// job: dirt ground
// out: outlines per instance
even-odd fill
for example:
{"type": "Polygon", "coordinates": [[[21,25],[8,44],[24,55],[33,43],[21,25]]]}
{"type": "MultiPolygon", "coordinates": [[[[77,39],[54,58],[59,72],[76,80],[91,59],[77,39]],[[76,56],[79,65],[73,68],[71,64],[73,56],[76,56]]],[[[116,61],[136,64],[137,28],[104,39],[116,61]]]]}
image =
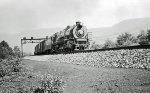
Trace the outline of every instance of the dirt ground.
{"type": "Polygon", "coordinates": [[[132,69],[114,68],[98,68],[86,66],[77,65],[64,63],[59,63],[47,61],[39,61],[27,60],[23,60],[22,62],[27,65],[28,65],[33,68],[35,72],[39,72],[39,71],[43,73],[47,72],[60,76],[65,82],[65,88],[64,93],[150,93],[150,71],[137,69],[132,69]]]}

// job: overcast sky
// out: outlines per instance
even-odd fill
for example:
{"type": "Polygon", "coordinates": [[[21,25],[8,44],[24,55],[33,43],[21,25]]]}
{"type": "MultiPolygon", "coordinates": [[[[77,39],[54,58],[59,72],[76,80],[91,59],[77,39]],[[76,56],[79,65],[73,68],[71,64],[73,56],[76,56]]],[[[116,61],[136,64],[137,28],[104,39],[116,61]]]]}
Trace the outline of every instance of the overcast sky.
{"type": "Polygon", "coordinates": [[[68,25],[72,25],[76,21],[81,21],[89,28],[101,27],[106,26],[110,26],[122,20],[131,18],[135,18],[150,17],[150,11],[149,13],[150,7],[150,0],[0,0],[0,34],[4,33],[8,34],[15,34],[20,32],[21,31],[25,31],[42,28],[46,28],[65,27],[68,25]]]}

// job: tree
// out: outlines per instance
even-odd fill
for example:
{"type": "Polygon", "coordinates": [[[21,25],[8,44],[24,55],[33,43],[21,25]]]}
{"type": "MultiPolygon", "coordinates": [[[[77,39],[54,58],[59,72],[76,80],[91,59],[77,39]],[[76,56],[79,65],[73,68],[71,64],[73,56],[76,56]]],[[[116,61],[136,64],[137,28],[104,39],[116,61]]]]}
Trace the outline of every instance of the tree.
{"type": "Polygon", "coordinates": [[[11,47],[9,47],[8,43],[3,40],[0,44],[0,58],[3,59],[10,58],[14,55],[13,51],[11,47]]]}
{"type": "Polygon", "coordinates": [[[126,46],[130,46],[135,44],[136,42],[137,44],[137,39],[131,34],[126,32],[122,34],[117,37],[117,46],[119,47],[126,46]]]}
{"type": "Polygon", "coordinates": [[[147,35],[144,31],[140,31],[142,32],[137,36],[138,42],[140,45],[145,45],[149,44],[148,37],[147,39],[147,35]]]}
{"type": "Polygon", "coordinates": [[[16,57],[21,57],[21,52],[19,46],[15,46],[13,50],[16,57]]]}
{"type": "Polygon", "coordinates": [[[150,30],[147,30],[147,38],[150,43],[150,30]]]}
{"type": "Polygon", "coordinates": [[[2,48],[3,47],[9,48],[9,46],[7,42],[3,40],[0,44],[2,48]]]}
{"type": "Polygon", "coordinates": [[[102,46],[98,44],[94,41],[93,43],[92,41],[91,48],[91,49],[95,49],[93,50],[98,49],[102,48],[102,46]]]}
{"type": "Polygon", "coordinates": [[[115,48],[116,46],[116,45],[113,41],[109,40],[106,40],[103,47],[104,49],[111,48],[115,48]]]}

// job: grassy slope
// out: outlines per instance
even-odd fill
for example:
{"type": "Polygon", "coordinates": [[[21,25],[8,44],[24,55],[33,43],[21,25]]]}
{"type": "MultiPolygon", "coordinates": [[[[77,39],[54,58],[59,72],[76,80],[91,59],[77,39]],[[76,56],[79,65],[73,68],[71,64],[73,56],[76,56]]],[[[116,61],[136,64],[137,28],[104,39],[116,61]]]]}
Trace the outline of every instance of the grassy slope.
{"type": "Polygon", "coordinates": [[[97,68],[85,66],[75,65],[71,64],[59,63],[49,62],[41,61],[23,60],[23,63],[27,64],[25,65],[33,66],[34,71],[36,72],[40,71],[44,73],[47,72],[48,72],[62,76],[65,81],[66,85],[65,89],[65,93],[150,93],[150,72],[145,70],[134,69],[130,69],[112,68],[97,68]]]}

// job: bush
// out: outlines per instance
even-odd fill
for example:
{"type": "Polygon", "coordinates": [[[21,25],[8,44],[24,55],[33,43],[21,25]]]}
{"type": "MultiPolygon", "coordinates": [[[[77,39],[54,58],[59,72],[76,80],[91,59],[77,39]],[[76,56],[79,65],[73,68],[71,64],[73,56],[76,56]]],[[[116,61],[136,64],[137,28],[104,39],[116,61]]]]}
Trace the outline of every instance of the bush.
{"type": "Polygon", "coordinates": [[[33,72],[33,68],[28,66],[23,65],[20,61],[21,60],[15,59],[17,60],[3,60],[0,64],[0,76],[2,83],[1,81],[0,88],[0,93],[18,93],[45,93],[46,91],[50,91],[50,93],[63,93],[63,85],[64,83],[59,76],[55,76],[48,73],[44,74],[44,75],[39,72],[40,73],[35,73],[33,72]]]}
{"type": "Polygon", "coordinates": [[[129,46],[135,45],[136,42],[137,44],[137,40],[132,34],[128,33],[126,33],[126,32],[122,34],[117,37],[117,45],[118,47],[129,46]]]}
{"type": "Polygon", "coordinates": [[[11,47],[9,47],[8,43],[4,41],[3,40],[0,44],[0,59],[12,59],[13,56],[14,58],[14,53],[11,47]]]}
{"type": "Polygon", "coordinates": [[[106,40],[104,45],[103,48],[104,49],[111,48],[115,48],[116,46],[116,45],[113,41],[109,40],[106,40]]]}
{"type": "Polygon", "coordinates": [[[144,31],[140,31],[142,32],[137,36],[138,40],[138,43],[141,45],[148,45],[149,43],[147,36],[147,35],[144,31]]]}

